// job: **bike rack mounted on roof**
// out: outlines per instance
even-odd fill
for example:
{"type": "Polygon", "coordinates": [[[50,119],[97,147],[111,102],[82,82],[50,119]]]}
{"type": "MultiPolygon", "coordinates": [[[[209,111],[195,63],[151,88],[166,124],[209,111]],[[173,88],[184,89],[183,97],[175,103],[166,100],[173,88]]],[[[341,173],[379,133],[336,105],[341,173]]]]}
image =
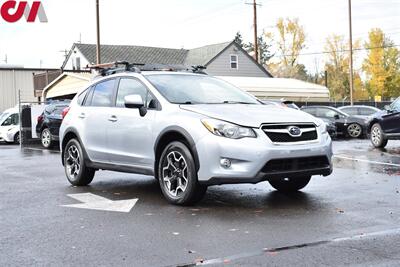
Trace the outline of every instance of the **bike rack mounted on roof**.
{"type": "Polygon", "coordinates": [[[86,67],[99,73],[99,76],[107,76],[119,73],[130,72],[139,73],[143,71],[161,71],[180,72],[178,71],[185,72],[189,72],[208,75],[203,71],[207,68],[204,66],[193,66],[189,68],[183,65],[176,65],[154,64],[130,63],[126,61],[116,61],[118,62],[100,64],[94,65],[89,65],[86,67]],[[122,65],[124,67],[119,67],[122,65]]]}

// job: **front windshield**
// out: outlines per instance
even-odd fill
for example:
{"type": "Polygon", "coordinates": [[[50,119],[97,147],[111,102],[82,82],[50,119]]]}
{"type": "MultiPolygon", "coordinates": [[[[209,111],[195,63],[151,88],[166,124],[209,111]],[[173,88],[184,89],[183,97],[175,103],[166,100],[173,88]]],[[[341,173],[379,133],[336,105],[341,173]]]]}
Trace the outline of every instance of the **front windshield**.
{"type": "Polygon", "coordinates": [[[226,82],[209,76],[201,75],[188,75],[166,74],[153,74],[147,76],[148,79],[163,96],[170,102],[176,104],[258,104],[262,105],[256,98],[226,82]]]}
{"type": "Polygon", "coordinates": [[[4,113],[0,114],[0,123],[2,123],[4,119],[8,117],[9,115],[9,113],[4,113]]]}
{"type": "Polygon", "coordinates": [[[398,98],[398,99],[394,101],[391,105],[391,107],[393,110],[400,111],[400,98],[398,98]]]}

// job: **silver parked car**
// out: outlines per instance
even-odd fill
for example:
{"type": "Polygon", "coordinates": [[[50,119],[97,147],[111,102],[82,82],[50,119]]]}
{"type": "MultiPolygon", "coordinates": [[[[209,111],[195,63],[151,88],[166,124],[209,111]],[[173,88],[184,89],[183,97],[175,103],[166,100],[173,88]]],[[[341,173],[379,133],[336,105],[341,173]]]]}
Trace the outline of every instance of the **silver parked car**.
{"type": "Polygon", "coordinates": [[[166,200],[174,204],[193,204],[204,196],[207,186],[234,183],[256,183],[267,180],[277,190],[288,192],[300,190],[306,186],[313,175],[329,176],[332,172],[332,153],[331,140],[322,121],[300,111],[264,105],[253,96],[219,79],[202,74],[167,71],[141,71],[128,69],[124,72],[114,73],[95,80],[84,90],[75,97],[63,121],[60,131],[62,158],[67,178],[72,185],[83,186],[90,184],[97,170],[109,170],[156,176],[166,200]]]}

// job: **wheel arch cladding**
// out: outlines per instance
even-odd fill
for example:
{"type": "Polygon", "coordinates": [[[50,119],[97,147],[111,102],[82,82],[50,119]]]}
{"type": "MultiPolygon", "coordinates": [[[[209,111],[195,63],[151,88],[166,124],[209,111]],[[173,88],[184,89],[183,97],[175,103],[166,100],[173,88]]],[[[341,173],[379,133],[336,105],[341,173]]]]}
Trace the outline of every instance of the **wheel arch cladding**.
{"type": "Polygon", "coordinates": [[[200,164],[198,155],[194,140],[188,132],[184,129],[180,127],[169,127],[162,131],[156,140],[154,148],[155,158],[155,165],[154,167],[155,171],[155,175],[158,176],[157,166],[158,166],[160,156],[165,148],[168,144],[174,141],[179,141],[183,143],[187,146],[191,153],[193,157],[195,162],[196,172],[200,169],[200,164]]]}
{"type": "Polygon", "coordinates": [[[64,151],[66,146],[70,140],[75,139],[76,139],[81,143],[79,136],[75,131],[71,130],[65,134],[65,135],[62,141],[61,154],[62,163],[64,166],[64,151]]]}

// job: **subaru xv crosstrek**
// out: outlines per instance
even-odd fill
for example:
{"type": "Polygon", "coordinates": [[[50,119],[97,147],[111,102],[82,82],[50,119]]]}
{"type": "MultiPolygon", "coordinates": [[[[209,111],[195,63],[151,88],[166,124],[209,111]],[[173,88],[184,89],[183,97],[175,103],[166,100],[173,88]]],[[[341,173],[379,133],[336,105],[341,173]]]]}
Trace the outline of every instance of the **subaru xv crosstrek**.
{"type": "Polygon", "coordinates": [[[313,175],[329,176],[332,172],[332,150],[331,139],[326,130],[326,124],[306,113],[288,108],[265,105],[253,96],[222,80],[202,74],[166,71],[132,72],[128,71],[109,75],[96,79],[74,98],[63,120],[60,132],[62,159],[68,181],[73,185],[85,186],[91,183],[97,170],[107,170],[140,174],[154,176],[159,182],[163,194],[170,203],[180,205],[194,204],[204,196],[208,186],[238,183],[255,183],[267,181],[277,190],[287,192],[297,191],[305,187],[313,175]]]}

